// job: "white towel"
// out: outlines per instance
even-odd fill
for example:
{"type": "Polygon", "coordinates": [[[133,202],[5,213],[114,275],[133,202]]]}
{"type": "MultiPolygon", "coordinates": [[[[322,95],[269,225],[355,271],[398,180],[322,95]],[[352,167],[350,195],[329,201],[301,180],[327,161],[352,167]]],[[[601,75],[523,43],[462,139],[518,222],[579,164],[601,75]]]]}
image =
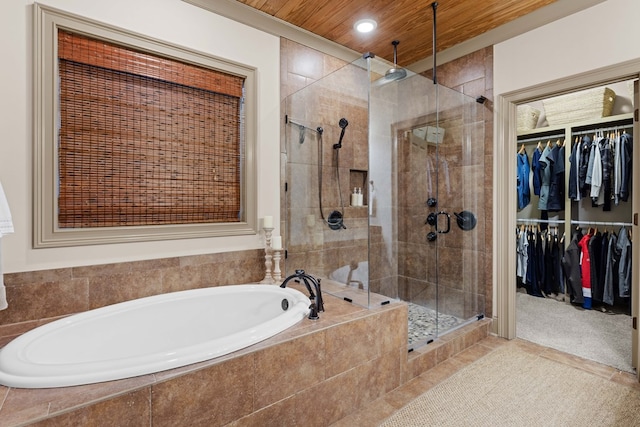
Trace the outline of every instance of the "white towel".
{"type": "Polygon", "coordinates": [[[9,207],[3,188],[0,182],[0,237],[5,234],[13,233],[14,230],[11,213],[9,207]]]}
{"type": "Polygon", "coordinates": [[[14,229],[11,214],[5,194],[1,182],[0,185],[0,310],[5,310],[8,306],[6,295],[6,291],[3,280],[1,249],[1,239],[3,235],[13,233],[14,229]]]}
{"type": "Polygon", "coordinates": [[[0,236],[0,310],[4,310],[4,309],[8,308],[8,304],[6,294],[6,289],[4,285],[2,269],[1,256],[2,249],[1,248],[1,234],[0,236]]]}

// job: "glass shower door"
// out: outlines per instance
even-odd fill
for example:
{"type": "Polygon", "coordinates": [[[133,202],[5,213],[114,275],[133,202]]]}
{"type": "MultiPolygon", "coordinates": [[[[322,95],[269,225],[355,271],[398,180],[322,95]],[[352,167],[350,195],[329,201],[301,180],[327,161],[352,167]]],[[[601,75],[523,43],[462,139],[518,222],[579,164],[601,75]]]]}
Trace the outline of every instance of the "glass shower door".
{"type": "Polygon", "coordinates": [[[398,80],[385,80],[384,64],[370,59],[370,132],[371,197],[374,208],[370,216],[370,283],[372,291],[404,300],[409,304],[409,345],[413,347],[430,341],[439,335],[476,319],[484,312],[484,301],[479,291],[485,284],[485,214],[484,210],[485,184],[490,178],[484,168],[484,120],[475,100],[456,91],[433,83],[430,79],[408,72],[405,78],[398,80]]]}
{"type": "Polygon", "coordinates": [[[483,211],[491,190],[485,184],[491,181],[491,174],[484,167],[484,111],[474,99],[411,72],[389,75],[390,63],[369,55],[346,65],[287,97],[285,101],[284,142],[282,155],[285,186],[285,236],[287,255],[284,272],[285,276],[300,268],[322,279],[323,290],[370,308],[392,299],[407,301],[409,308],[409,346],[416,347],[481,316],[485,312],[483,291],[491,263],[483,255],[492,243],[486,239],[485,222],[491,213],[483,211]],[[350,203],[354,188],[360,188],[363,194],[362,205],[350,203]]]}

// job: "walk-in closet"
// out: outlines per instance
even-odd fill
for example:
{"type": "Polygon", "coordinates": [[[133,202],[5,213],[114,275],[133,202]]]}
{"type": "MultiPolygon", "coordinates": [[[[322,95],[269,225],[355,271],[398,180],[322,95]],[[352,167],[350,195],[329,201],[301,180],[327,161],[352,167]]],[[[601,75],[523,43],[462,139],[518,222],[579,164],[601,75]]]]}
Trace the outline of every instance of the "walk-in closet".
{"type": "Polygon", "coordinates": [[[517,157],[517,229],[513,231],[516,242],[516,333],[518,337],[633,373],[637,364],[632,355],[631,279],[632,203],[633,196],[632,175],[634,80],[627,80],[545,99],[518,106],[517,157]]]}

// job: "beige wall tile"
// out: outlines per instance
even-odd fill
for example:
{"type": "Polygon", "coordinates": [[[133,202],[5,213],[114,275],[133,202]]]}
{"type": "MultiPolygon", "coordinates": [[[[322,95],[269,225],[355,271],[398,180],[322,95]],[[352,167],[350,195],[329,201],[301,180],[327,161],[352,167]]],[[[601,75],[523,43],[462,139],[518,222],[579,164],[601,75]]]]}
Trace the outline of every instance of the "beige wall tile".
{"type": "Polygon", "coordinates": [[[158,383],[152,386],[152,400],[153,414],[152,425],[157,427],[166,426],[170,427],[179,426],[220,426],[251,413],[254,409],[254,398],[253,381],[255,361],[253,355],[239,357],[165,382],[158,383]]]}

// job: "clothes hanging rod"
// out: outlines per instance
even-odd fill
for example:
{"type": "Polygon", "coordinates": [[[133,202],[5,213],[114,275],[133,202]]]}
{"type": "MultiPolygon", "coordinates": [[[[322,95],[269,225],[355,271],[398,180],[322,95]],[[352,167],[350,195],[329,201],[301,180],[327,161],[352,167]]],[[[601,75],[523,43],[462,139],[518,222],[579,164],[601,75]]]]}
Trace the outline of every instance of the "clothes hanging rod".
{"type": "Polygon", "coordinates": [[[532,224],[536,223],[553,224],[564,224],[566,220],[562,219],[555,220],[551,219],[549,220],[539,219],[517,219],[518,224],[519,223],[532,224]]]}
{"type": "Polygon", "coordinates": [[[531,138],[519,139],[517,141],[518,144],[522,143],[531,142],[536,142],[540,141],[541,142],[546,140],[562,138],[565,138],[565,134],[563,132],[562,134],[544,135],[539,136],[534,138],[532,136],[531,138]]]}
{"type": "Polygon", "coordinates": [[[572,132],[572,136],[590,134],[594,133],[603,132],[615,131],[625,129],[633,129],[633,125],[631,124],[627,124],[629,125],[624,125],[614,126],[602,128],[595,128],[588,130],[578,131],[572,132]]]}
{"type": "Polygon", "coordinates": [[[570,225],[581,225],[614,226],[627,226],[629,227],[633,225],[632,223],[618,222],[614,222],[592,221],[576,221],[572,220],[570,225]]]}

